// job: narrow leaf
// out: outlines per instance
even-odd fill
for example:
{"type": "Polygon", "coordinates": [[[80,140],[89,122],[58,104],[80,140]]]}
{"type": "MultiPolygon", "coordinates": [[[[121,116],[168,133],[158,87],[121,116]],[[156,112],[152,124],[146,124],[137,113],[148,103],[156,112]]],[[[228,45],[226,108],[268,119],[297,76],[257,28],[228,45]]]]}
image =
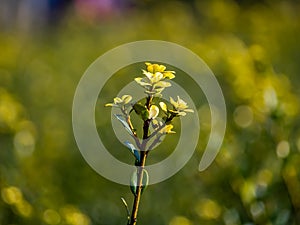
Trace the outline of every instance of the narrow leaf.
{"type": "Polygon", "coordinates": [[[129,222],[130,219],[130,213],[127,202],[126,201],[122,196],[121,199],[121,200],[124,205],[127,212],[127,218],[129,222]]]}
{"type": "Polygon", "coordinates": [[[125,141],[124,144],[128,147],[131,152],[135,157],[138,162],[140,162],[140,156],[139,152],[135,147],[135,146],[128,141],[125,141]]]}
{"type": "MultiPolygon", "coordinates": [[[[138,170],[134,171],[131,177],[130,182],[130,188],[133,194],[136,195],[137,190],[138,186],[137,181],[138,183],[138,175],[137,171],[138,170]]],[[[149,177],[148,172],[144,169],[143,168],[143,173],[142,186],[141,193],[143,193],[143,192],[147,186],[149,182],[149,177]]]]}
{"type": "Polygon", "coordinates": [[[114,114],[114,115],[122,124],[129,133],[131,135],[133,135],[132,131],[129,126],[124,117],[125,116],[123,116],[119,114],[114,114]]]}

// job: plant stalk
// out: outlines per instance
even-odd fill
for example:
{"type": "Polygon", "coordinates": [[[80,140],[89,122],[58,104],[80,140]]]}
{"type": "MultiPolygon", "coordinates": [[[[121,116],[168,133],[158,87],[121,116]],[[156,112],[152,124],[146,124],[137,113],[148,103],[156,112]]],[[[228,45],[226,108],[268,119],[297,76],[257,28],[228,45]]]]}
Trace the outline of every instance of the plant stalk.
{"type": "Polygon", "coordinates": [[[137,221],[137,218],[138,212],[141,196],[142,189],[143,171],[145,164],[146,159],[146,155],[145,152],[143,152],[141,160],[141,164],[138,168],[137,177],[137,184],[138,184],[135,196],[130,220],[128,225],[136,225],[137,221]]]}
{"type": "MultiPolygon", "coordinates": [[[[143,173],[145,165],[148,152],[146,151],[146,147],[148,136],[150,123],[150,119],[144,121],[143,130],[143,141],[140,149],[141,159],[137,167],[137,187],[132,210],[130,221],[128,221],[128,225],[136,225],[138,212],[141,196],[142,189],[143,173]]],[[[148,95],[147,99],[146,104],[147,109],[149,110],[153,97],[148,95]]]]}

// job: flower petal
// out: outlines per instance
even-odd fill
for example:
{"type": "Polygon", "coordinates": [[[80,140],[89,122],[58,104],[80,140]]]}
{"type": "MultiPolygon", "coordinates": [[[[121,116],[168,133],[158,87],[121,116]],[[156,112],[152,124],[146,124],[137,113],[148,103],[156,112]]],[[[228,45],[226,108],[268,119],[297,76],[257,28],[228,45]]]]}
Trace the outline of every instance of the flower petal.
{"type": "Polygon", "coordinates": [[[164,88],[172,86],[171,85],[171,83],[164,81],[160,81],[158,82],[153,86],[156,87],[160,87],[164,88]]]}
{"type": "Polygon", "coordinates": [[[147,67],[147,71],[151,73],[154,73],[154,68],[152,64],[150,63],[145,63],[147,67]]]}
{"type": "Polygon", "coordinates": [[[121,98],[117,97],[115,97],[114,100],[114,104],[119,104],[123,102],[121,98]]]}
{"type": "Polygon", "coordinates": [[[160,130],[160,133],[166,134],[164,133],[170,134],[171,133],[175,133],[177,132],[173,131],[172,132],[173,126],[174,125],[171,124],[167,125],[163,128],[160,130]]]}
{"type": "Polygon", "coordinates": [[[186,112],[181,111],[180,113],[179,111],[177,115],[180,116],[185,116],[186,114],[186,112]]]}
{"type": "Polygon", "coordinates": [[[153,78],[154,74],[150,72],[143,70],[142,70],[144,75],[150,80],[153,78]]]}
{"type": "Polygon", "coordinates": [[[132,96],[128,95],[124,95],[123,94],[122,99],[124,103],[124,104],[128,104],[132,99],[132,96]]]}
{"type": "Polygon", "coordinates": [[[163,80],[163,74],[159,72],[155,72],[157,73],[153,74],[153,77],[149,80],[151,80],[151,83],[156,83],[160,81],[162,78],[163,80]]]}
{"type": "Polygon", "coordinates": [[[134,79],[136,80],[135,81],[142,86],[151,86],[151,84],[146,82],[145,82],[143,78],[138,77],[134,79]]]}
{"type": "Polygon", "coordinates": [[[174,76],[175,71],[167,71],[163,73],[164,78],[171,79],[175,78],[175,74],[174,76]]]}
{"type": "Polygon", "coordinates": [[[177,101],[179,105],[186,107],[187,105],[187,103],[178,96],[177,97],[177,101]]]}
{"type": "Polygon", "coordinates": [[[189,112],[194,113],[194,110],[190,109],[184,109],[184,112],[189,112]]]}
{"type": "Polygon", "coordinates": [[[149,110],[149,114],[148,119],[154,119],[158,116],[159,112],[159,108],[155,105],[151,105],[149,110]]]}
{"type": "Polygon", "coordinates": [[[175,101],[171,96],[170,98],[170,102],[175,108],[176,110],[178,106],[178,105],[177,101],[176,103],[175,101]]]}
{"type": "Polygon", "coordinates": [[[158,64],[153,64],[153,72],[151,73],[161,72],[159,70],[160,68],[158,64]]]}
{"type": "Polygon", "coordinates": [[[160,72],[164,72],[166,68],[164,65],[157,65],[157,71],[160,72]]]}
{"type": "Polygon", "coordinates": [[[167,112],[167,106],[164,102],[160,102],[159,104],[162,110],[166,112],[167,112]]]}
{"type": "Polygon", "coordinates": [[[158,93],[155,91],[156,90],[152,91],[146,90],[145,93],[150,95],[154,95],[158,93]]]}

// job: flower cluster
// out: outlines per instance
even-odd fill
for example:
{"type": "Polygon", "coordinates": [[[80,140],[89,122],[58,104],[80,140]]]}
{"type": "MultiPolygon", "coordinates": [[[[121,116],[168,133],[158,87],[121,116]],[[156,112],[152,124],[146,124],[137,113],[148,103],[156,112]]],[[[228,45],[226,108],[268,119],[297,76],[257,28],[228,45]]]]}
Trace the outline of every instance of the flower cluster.
{"type": "Polygon", "coordinates": [[[156,119],[155,118],[152,122],[152,127],[153,125],[154,130],[158,131],[159,134],[169,134],[176,133],[176,132],[172,130],[174,126],[171,124],[166,124],[161,121],[159,121],[156,119]]]}
{"type": "Polygon", "coordinates": [[[115,107],[120,108],[120,109],[125,116],[129,115],[128,114],[128,110],[127,110],[131,105],[130,103],[132,99],[132,96],[128,95],[124,95],[121,97],[115,97],[113,101],[113,103],[108,103],[104,105],[107,107],[115,107]]]}
{"type": "Polygon", "coordinates": [[[173,107],[172,109],[168,109],[166,104],[164,102],[160,102],[159,104],[162,110],[169,116],[170,113],[173,117],[176,116],[185,116],[187,112],[195,112],[191,109],[189,109],[187,103],[184,101],[178,96],[177,97],[177,101],[175,101],[171,96],[170,99],[170,103],[171,103],[173,107]]]}
{"type": "Polygon", "coordinates": [[[147,137],[157,137],[153,142],[153,146],[161,141],[159,140],[163,135],[175,133],[172,129],[173,129],[172,121],[175,117],[184,116],[189,112],[194,112],[193,110],[188,108],[188,104],[178,96],[175,101],[171,96],[169,102],[171,106],[168,108],[167,104],[161,101],[158,108],[158,104],[153,101],[153,97],[159,95],[165,87],[170,87],[171,83],[167,82],[166,79],[172,79],[176,76],[174,71],[167,71],[164,65],[146,63],[146,70],[142,70],[145,77],[138,77],[134,79],[140,85],[146,89],[146,95],[147,93],[146,101],[132,102],[132,97],[129,95],[124,95],[120,97],[115,97],[112,103],[105,104],[105,106],[117,107],[121,110],[122,114],[115,114],[116,117],[122,124],[134,139],[138,148],[146,145],[141,143],[147,143],[148,139],[143,140],[140,142],[136,132],[137,130],[132,123],[130,116],[133,111],[144,121],[143,132],[147,137]],[[159,120],[160,109],[165,114],[166,115],[159,120]],[[153,130],[149,130],[150,125],[152,125],[153,130]]]}
{"type": "Polygon", "coordinates": [[[124,106],[129,104],[132,99],[132,96],[128,95],[124,95],[120,98],[121,97],[115,97],[113,103],[108,103],[104,105],[107,107],[109,106],[114,107],[120,107],[120,108],[124,106]]]}
{"type": "Polygon", "coordinates": [[[145,63],[147,68],[147,70],[142,70],[145,77],[139,77],[135,78],[135,81],[144,88],[146,89],[145,93],[149,95],[159,95],[166,87],[170,87],[171,85],[172,84],[164,80],[168,79],[172,79],[175,78],[175,71],[166,71],[166,67],[163,65],[153,64],[149,63],[145,63]]]}

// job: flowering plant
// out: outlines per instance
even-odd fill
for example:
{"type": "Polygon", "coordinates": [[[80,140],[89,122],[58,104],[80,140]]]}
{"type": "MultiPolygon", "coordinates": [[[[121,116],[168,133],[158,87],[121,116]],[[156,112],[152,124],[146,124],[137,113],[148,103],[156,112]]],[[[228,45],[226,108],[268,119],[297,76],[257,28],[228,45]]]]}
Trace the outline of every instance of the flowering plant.
{"type": "Polygon", "coordinates": [[[170,96],[170,103],[171,107],[169,109],[166,103],[162,101],[162,91],[166,88],[171,86],[170,80],[175,78],[175,71],[167,71],[165,65],[153,64],[146,62],[146,70],[142,70],[144,77],[138,77],[134,79],[141,87],[145,89],[145,103],[140,102],[132,102],[132,96],[128,95],[124,95],[120,97],[115,97],[112,103],[107,103],[105,106],[115,107],[119,109],[121,114],[115,114],[115,116],[122,124],[132,137],[135,143],[135,145],[128,141],[124,142],[135,158],[136,171],[132,174],[130,182],[131,190],[134,196],[134,201],[131,214],[128,208],[126,201],[122,198],[123,203],[126,207],[128,215],[128,221],[127,225],[135,225],[137,221],[137,216],[141,195],[148,183],[149,176],[144,167],[149,153],[156,145],[162,141],[162,137],[168,134],[176,133],[173,130],[172,120],[177,117],[184,116],[188,113],[194,110],[189,109],[187,103],[178,96],[176,101],[170,96]],[[130,114],[135,112],[143,122],[142,133],[142,139],[140,140],[137,134],[137,128],[132,125],[130,114]],[[164,115],[161,119],[157,119],[161,109],[164,115]],[[153,100],[154,97],[159,98],[159,104],[156,104],[153,100]]]}

